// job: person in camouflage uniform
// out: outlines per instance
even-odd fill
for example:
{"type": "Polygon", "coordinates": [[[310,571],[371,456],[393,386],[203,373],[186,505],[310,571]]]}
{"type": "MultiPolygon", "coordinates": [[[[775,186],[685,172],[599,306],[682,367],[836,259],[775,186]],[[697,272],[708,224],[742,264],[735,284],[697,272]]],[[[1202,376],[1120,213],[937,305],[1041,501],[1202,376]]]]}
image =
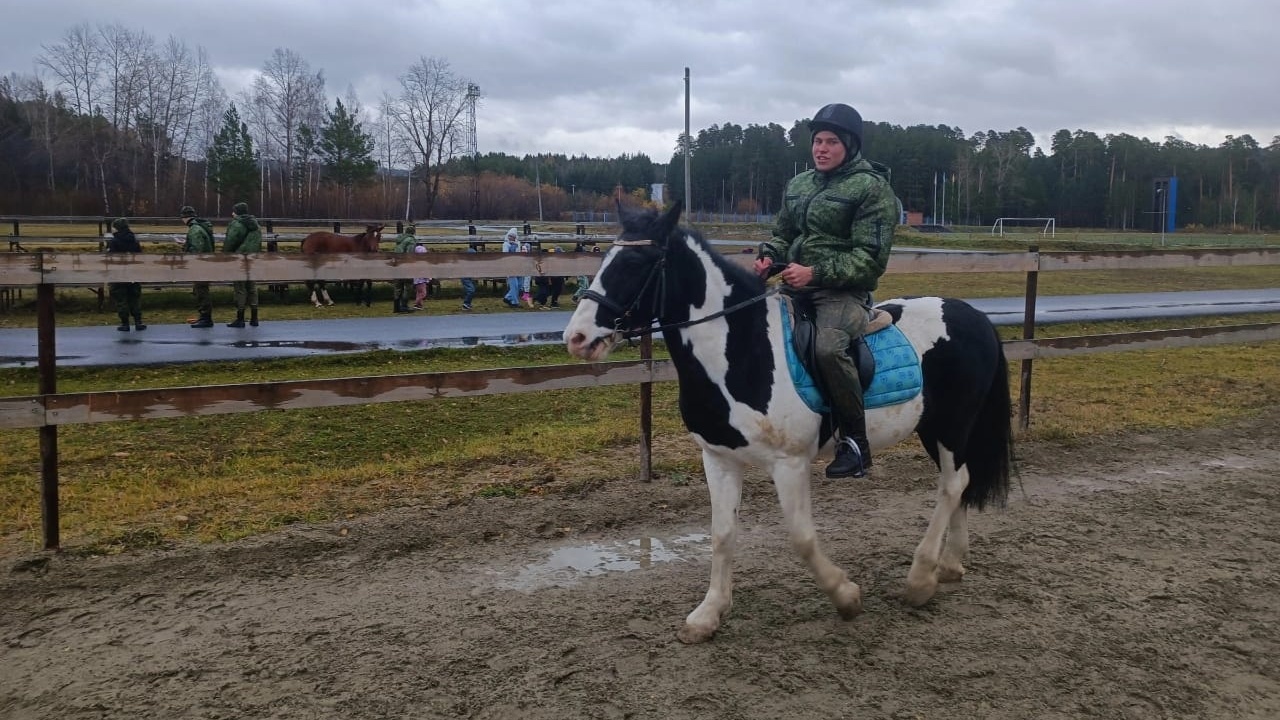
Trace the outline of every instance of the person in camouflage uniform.
{"type": "MultiPolygon", "coordinates": [[[[136,330],[141,331],[148,327],[142,322],[141,311],[141,282],[113,282],[108,284],[109,295],[114,302],[120,323],[117,330],[126,332],[130,330],[130,316],[132,316],[136,330]]],[[[111,239],[106,242],[106,253],[141,253],[140,243],[125,218],[116,218],[112,223],[113,232],[111,239]]]]}
{"type": "MultiPolygon", "coordinates": [[[[187,232],[183,250],[190,253],[214,253],[214,245],[212,225],[208,220],[197,217],[196,212],[191,205],[181,207],[180,216],[187,227],[187,232]]],[[[193,288],[198,314],[197,320],[189,325],[190,327],[200,329],[213,327],[210,288],[210,282],[193,282],[193,288]]]]}
{"type": "MultiPolygon", "coordinates": [[[[222,248],[223,253],[235,253],[248,254],[260,252],[262,236],[260,227],[255,217],[250,214],[247,203],[239,202],[233,206],[232,220],[228,225],[222,248]]],[[[228,327],[239,328],[245,327],[245,308],[247,303],[251,312],[249,324],[255,327],[259,325],[258,314],[258,294],[255,281],[235,281],[232,286],[237,312],[236,320],[227,324],[228,327]]]]}
{"type": "Polygon", "coordinates": [[[854,362],[845,352],[849,345],[866,331],[872,294],[889,260],[894,230],[899,216],[899,204],[890,186],[887,167],[862,158],[862,117],[852,106],[832,103],[821,108],[810,123],[814,168],[789,180],[770,241],[762,244],[754,269],[764,278],[774,263],[788,263],[779,274],[791,293],[807,295],[815,311],[817,365],[830,399],[834,423],[840,437],[833,462],[826,468],[826,477],[864,477],[872,462],[867,438],[861,385],[854,362]]]}
{"type": "MultiPolygon", "coordinates": [[[[401,278],[394,281],[394,313],[408,313],[413,312],[409,305],[409,296],[411,292],[413,280],[405,278],[401,278]]],[[[416,227],[412,222],[405,226],[403,233],[397,237],[393,252],[398,253],[413,253],[417,241],[415,236],[416,227]]]]}

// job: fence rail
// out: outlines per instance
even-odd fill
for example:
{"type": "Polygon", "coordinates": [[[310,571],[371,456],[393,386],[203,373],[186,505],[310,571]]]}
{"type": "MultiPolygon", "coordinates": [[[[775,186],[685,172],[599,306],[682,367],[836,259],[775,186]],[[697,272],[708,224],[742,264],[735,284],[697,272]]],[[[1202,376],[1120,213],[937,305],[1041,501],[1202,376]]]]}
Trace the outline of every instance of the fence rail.
{"type": "MultiPolygon", "coordinates": [[[[652,360],[645,343],[640,361],[632,361],[263,383],[75,393],[56,392],[54,289],[60,285],[98,285],[109,282],[183,283],[248,280],[264,282],[366,278],[384,280],[429,276],[441,278],[595,274],[603,258],[592,253],[520,254],[433,253],[306,256],[272,253],[253,255],[40,253],[0,255],[0,287],[37,287],[39,354],[39,395],[0,398],[0,428],[37,428],[40,433],[42,516],[45,548],[59,547],[57,427],[64,425],[322,407],[634,384],[640,386],[641,465],[643,478],[649,465],[651,383],[673,381],[676,375],[670,361],[652,360]]],[[[1124,350],[1145,350],[1280,340],[1280,322],[1043,339],[1033,337],[1038,273],[1046,271],[1141,269],[1280,265],[1280,249],[1125,252],[1039,252],[1034,248],[1024,253],[893,253],[888,273],[1019,272],[1026,274],[1024,338],[1003,343],[1006,359],[1021,362],[1020,419],[1023,429],[1029,422],[1031,367],[1035,359],[1124,350]]],[[[749,267],[754,256],[737,253],[725,255],[730,262],[749,267]]]]}

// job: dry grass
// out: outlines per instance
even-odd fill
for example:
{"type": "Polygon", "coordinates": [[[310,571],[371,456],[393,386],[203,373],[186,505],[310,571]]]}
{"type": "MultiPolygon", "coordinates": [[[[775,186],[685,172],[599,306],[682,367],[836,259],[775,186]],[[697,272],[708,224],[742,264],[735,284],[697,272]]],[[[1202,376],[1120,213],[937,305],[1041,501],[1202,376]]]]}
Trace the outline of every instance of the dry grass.
{"type": "MultiPolygon", "coordinates": [[[[323,522],[402,506],[435,506],[478,495],[571,492],[603,482],[633,480],[637,469],[638,416],[635,386],[311,410],[278,411],[200,418],[66,426],[60,430],[63,546],[83,552],[109,552],[176,539],[228,540],[298,522],[323,522]]],[[[1035,367],[1030,439],[1064,441],[1120,431],[1203,425],[1241,418],[1280,401],[1280,342],[1159,352],[1116,353],[1038,362],[1035,367]]],[[[178,373],[203,384],[284,377],[315,377],[538,364],[563,356],[559,347],[389,353],[270,364],[69,371],[61,383],[66,391],[173,385],[178,373]]],[[[0,431],[5,452],[0,468],[0,555],[39,548],[38,447],[35,431],[0,431]]],[[[656,468],[675,480],[698,476],[698,457],[679,422],[674,383],[655,387],[656,468]]],[[[1096,332],[1098,328],[1062,328],[1065,334],[1096,332]]],[[[18,377],[7,393],[31,380],[18,377]]]]}

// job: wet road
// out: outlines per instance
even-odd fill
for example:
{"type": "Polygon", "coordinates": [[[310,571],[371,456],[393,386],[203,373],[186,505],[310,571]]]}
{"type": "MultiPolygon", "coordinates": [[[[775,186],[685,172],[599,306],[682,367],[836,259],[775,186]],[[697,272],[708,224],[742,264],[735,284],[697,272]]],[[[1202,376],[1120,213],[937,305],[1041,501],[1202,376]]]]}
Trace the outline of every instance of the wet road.
{"type": "MultiPolygon", "coordinates": [[[[298,357],[324,353],[359,352],[380,349],[407,350],[484,345],[518,345],[559,343],[571,310],[470,315],[407,315],[367,318],[272,321],[268,314],[259,328],[232,329],[220,324],[209,330],[193,330],[184,324],[150,325],[146,331],[121,333],[112,325],[58,328],[55,334],[59,366],[137,365],[298,357]]],[[[1270,312],[1280,312],[1280,288],[1273,289],[1039,297],[1036,318],[1037,324],[1270,312]]],[[[1,329],[0,334],[0,367],[34,367],[37,361],[36,329],[1,329]]],[[[1024,298],[980,298],[969,301],[1000,325],[1021,325],[1024,298]]]]}

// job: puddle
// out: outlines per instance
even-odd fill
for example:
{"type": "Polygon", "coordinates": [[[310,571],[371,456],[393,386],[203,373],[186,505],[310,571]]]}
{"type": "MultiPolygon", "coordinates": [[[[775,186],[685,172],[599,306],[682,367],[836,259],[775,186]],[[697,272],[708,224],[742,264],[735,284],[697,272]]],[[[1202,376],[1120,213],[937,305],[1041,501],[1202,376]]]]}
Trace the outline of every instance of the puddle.
{"type": "Polygon", "coordinates": [[[503,574],[496,583],[499,587],[526,592],[544,588],[577,584],[585,578],[608,574],[643,570],[657,564],[684,560],[692,556],[703,556],[709,552],[710,534],[694,533],[666,539],[647,537],[621,542],[595,542],[583,545],[567,546],[552,550],[544,560],[526,565],[513,574],[503,574]]]}

